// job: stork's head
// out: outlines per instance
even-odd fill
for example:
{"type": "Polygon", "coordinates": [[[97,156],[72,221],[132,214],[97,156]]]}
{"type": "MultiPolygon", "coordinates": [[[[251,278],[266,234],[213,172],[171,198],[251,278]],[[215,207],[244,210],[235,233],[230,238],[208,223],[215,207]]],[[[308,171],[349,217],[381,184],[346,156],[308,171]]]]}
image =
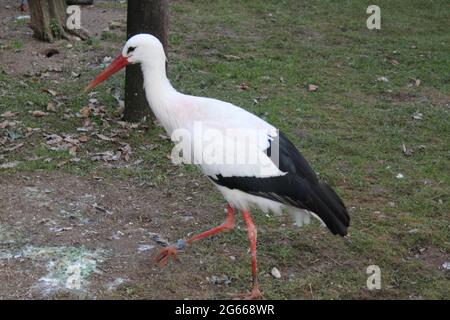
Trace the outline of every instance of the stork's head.
{"type": "MultiPolygon", "coordinates": [[[[165,68],[166,57],[165,54],[164,49],[160,41],[155,37],[149,34],[139,34],[130,38],[126,43],[120,55],[102,72],[84,89],[88,91],[107,79],[112,75],[120,70],[129,64],[134,64],[139,63],[151,69],[165,68]]],[[[153,70],[157,72],[161,70],[153,70]]]]}

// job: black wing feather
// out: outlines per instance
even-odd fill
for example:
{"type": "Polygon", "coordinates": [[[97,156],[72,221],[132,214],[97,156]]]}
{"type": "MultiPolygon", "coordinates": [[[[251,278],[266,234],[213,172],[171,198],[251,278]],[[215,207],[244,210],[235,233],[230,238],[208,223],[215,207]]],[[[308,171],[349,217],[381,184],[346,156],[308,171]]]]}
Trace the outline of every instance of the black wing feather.
{"type": "MultiPolygon", "coordinates": [[[[279,132],[279,169],[288,174],[281,176],[260,178],[254,177],[224,177],[220,175],[210,178],[219,185],[232,189],[237,189],[247,193],[311,211],[318,215],[328,227],[333,234],[346,235],[350,220],[350,218],[343,202],[330,186],[325,183],[319,181],[315,173],[305,159],[291,142],[287,138],[283,133],[279,132]]],[[[267,152],[270,156],[271,147],[270,146],[267,152]]]]}

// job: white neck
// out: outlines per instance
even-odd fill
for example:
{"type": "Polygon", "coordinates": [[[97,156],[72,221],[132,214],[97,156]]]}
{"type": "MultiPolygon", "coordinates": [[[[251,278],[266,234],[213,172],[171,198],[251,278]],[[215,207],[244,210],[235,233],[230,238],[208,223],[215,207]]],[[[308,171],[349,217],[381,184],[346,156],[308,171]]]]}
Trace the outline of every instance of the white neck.
{"type": "Polygon", "coordinates": [[[170,111],[170,98],[178,93],[172,86],[166,75],[165,62],[156,63],[156,60],[151,63],[142,63],[141,65],[144,81],[144,87],[147,100],[154,114],[168,132],[172,131],[174,125],[170,111]]]}

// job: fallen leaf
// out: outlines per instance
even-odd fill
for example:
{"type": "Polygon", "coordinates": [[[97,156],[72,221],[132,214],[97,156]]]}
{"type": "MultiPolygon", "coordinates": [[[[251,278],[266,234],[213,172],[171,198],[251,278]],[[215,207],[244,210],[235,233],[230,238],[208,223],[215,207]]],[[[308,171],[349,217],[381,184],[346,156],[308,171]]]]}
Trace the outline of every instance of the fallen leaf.
{"type": "Polygon", "coordinates": [[[49,114],[43,111],[37,110],[34,111],[31,111],[29,112],[32,116],[37,117],[43,117],[49,114]]]}
{"type": "Polygon", "coordinates": [[[10,118],[14,117],[19,114],[19,112],[15,112],[7,111],[5,112],[1,115],[0,116],[4,118],[10,118]]]}
{"type": "Polygon", "coordinates": [[[70,136],[66,136],[64,139],[64,141],[73,145],[77,145],[79,144],[79,140],[77,139],[75,139],[70,136]]]}
{"type": "Polygon", "coordinates": [[[228,60],[240,60],[241,58],[239,56],[233,55],[223,55],[224,58],[228,60]]]}
{"type": "Polygon", "coordinates": [[[395,59],[391,59],[390,61],[389,59],[389,63],[393,65],[399,65],[399,61],[395,59]]]}
{"type": "Polygon", "coordinates": [[[55,112],[57,111],[56,105],[52,102],[49,102],[47,105],[46,109],[48,110],[46,111],[55,112]]]}
{"type": "Polygon", "coordinates": [[[56,134],[49,134],[51,135],[46,135],[45,138],[47,139],[46,144],[50,145],[57,144],[63,141],[63,138],[60,136],[56,134]]]}
{"type": "Polygon", "coordinates": [[[51,89],[43,89],[43,91],[49,93],[52,97],[53,95],[53,97],[58,95],[59,94],[55,91],[51,89]]]}
{"type": "Polygon", "coordinates": [[[0,129],[11,128],[16,126],[17,124],[17,122],[15,121],[10,121],[6,120],[0,123],[0,129]]]}
{"type": "Polygon", "coordinates": [[[106,141],[114,141],[116,140],[105,135],[98,133],[95,135],[100,139],[106,141]]]}
{"type": "Polygon", "coordinates": [[[387,78],[384,76],[380,76],[376,78],[376,81],[384,82],[388,82],[389,81],[388,78],[387,78]]]}
{"type": "Polygon", "coordinates": [[[90,138],[88,136],[84,135],[80,135],[78,138],[79,141],[83,143],[89,141],[90,138]]]}
{"type": "Polygon", "coordinates": [[[92,112],[92,110],[90,106],[86,106],[84,107],[79,110],[79,114],[83,117],[89,117],[89,116],[92,112]]]}
{"type": "Polygon", "coordinates": [[[121,143],[121,147],[120,149],[122,153],[122,155],[125,161],[129,161],[130,157],[131,153],[132,155],[132,150],[129,144],[125,143],[121,143]]]}

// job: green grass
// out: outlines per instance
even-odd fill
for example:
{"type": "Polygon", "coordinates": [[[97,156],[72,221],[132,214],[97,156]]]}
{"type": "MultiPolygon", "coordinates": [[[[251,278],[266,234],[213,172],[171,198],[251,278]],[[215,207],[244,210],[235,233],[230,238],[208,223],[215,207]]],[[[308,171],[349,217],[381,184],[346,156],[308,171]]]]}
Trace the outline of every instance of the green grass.
{"type": "MultiPolygon", "coordinates": [[[[170,77],[175,87],[186,93],[217,98],[234,103],[263,117],[286,133],[299,148],[322,178],[334,186],[345,201],[352,217],[349,240],[335,238],[316,224],[300,230],[279,227],[283,220],[255,214],[255,221],[265,231],[258,233],[261,282],[265,297],[278,299],[313,298],[317,299],[416,298],[450,299],[449,275],[439,267],[448,257],[450,245],[449,240],[450,128],[449,124],[450,66],[448,27],[450,9],[447,1],[378,1],[381,11],[381,31],[366,29],[367,3],[356,1],[204,1],[177,1],[170,4],[171,19],[169,43],[170,77]],[[382,272],[382,291],[368,291],[365,286],[367,265],[378,264],[382,272]],[[284,275],[281,281],[263,275],[276,265],[284,275]],[[414,150],[412,156],[404,156],[401,147],[403,143],[414,150]],[[308,92],[305,86],[310,83],[319,85],[318,92],[308,92]],[[416,111],[423,114],[422,121],[411,118],[416,111]],[[245,92],[237,89],[242,82],[250,87],[245,92]],[[420,86],[411,85],[411,79],[420,79],[420,86]],[[388,82],[376,81],[381,76],[388,78],[388,82]],[[424,253],[415,255],[419,248],[425,248],[424,253]],[[398,173],[403,173],[404,179],[396,179],[398,173]],[[397,59],[398,66],[389,62],[397,59]]],[[[173,167],[165,157],[172,146],[159,138],[160,127],[133,132],[123,140],[133,147],[132,160],[143,159],[142,165],[107,170],[88,160],[57,167],[58,160],[69,159],[69,154],[49,152],[40,142],[42,138],[37,134],[27,139],[26,145],[14,154],[4,154],[8,161],[21,161],[20,166],[3,171],[64,170],[83,175],[93,173],[122,179],[135,178],[165,187],[179,174],[198,177],[198,172],[191,167],[173,167]],[[22,161],[33,154],[46,158],[55,158],[50,163],[43,160],[22,161]],[[150,151],[139,150],[139,145],[156,143],[158,147],[150,151]]],[[[60,120],[65,107],[75,111],[87,104],[88,97],[79,93],[98,70],[86,70],[80,81],[55,84],[43,79],[18,79],[0,73],[0,82],[5,92],[0,96],[0,112],[21,111],[20,128],[39,127],[53,133],[73,132],[81,123],[80,119],[60,120]],[[28,111],[45,108],[50,99],[43,88],[53,88],[66,94],[64,108],[42,119],[30,117],[28,111]]],[[[245,229],[242,224],[240,230],[196,244],[188,254],[205,254],[205,268],[215,274],[227,274],[233,278],[233,289],[246,290],[250,276],[245,229]],[[232,264],[224,255],[210,255],[226,245],[240,253],[232,264]]],[[[104,40],[115,43],[116,52],[120,52],[122,36],[109,32],[102,34],[102,40],[79,44],[77,50],[88,50],[115,55],[114,49],[102,47],[104,40]]],[[[124,75],[117,75],[99,89],[98,99],[112,114],[117,104],[106,88],[122,88],[124,75]]],[[[91,141],[82,146],[81,155],[111,149],[113,145],[91,141]]],[[[202,195],[201,206],[216,205],[223,202],[215,190],[202,195]]],[[[9,45],[13,49],[21,49],[18,43],[9,45]]]]}

